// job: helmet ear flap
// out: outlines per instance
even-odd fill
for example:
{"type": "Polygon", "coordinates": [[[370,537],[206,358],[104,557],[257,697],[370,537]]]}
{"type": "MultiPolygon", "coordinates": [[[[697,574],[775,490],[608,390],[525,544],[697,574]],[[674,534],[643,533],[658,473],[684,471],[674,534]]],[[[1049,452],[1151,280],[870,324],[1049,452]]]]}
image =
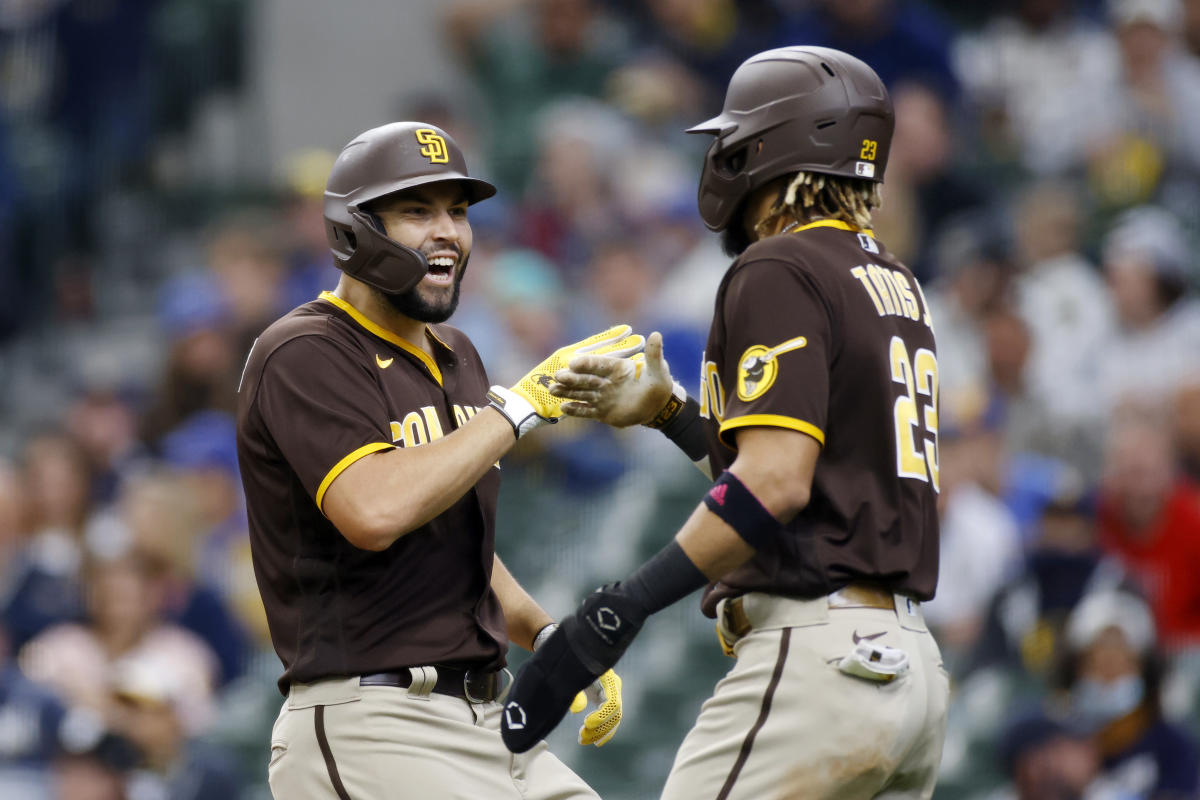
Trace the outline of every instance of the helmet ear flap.
{"type": "Polygon", "coordinates": [[[382,221],[376,214],[360,209],[350,211],[351,230],[342,230],[336,225],[331,227],[340,241],[344,240],[348,245],[345,258],[338,256],[338,267],[347,274],[387,294],[401,294],[413,288],[428,273],[428,262],[421,252],[398,242],[386,235],[382,221]]]}

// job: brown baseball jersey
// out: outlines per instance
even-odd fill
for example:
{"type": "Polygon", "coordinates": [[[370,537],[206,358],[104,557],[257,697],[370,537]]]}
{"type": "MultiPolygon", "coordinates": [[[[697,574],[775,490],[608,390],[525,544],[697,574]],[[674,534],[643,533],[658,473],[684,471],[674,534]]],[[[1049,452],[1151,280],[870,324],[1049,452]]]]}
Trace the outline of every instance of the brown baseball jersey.
{"type": "Polygon", "coordinates": [[[251,349],[239,388],[238,451],[248,511],[253,563],[273,642],[285,670],[278,684],[285,695],[291,683],[432,664],[465,667],[503,666],[508,640],[502,610],[490,586],[494,548],[494,520],[499,484],[498,469],[493,468],[445,512],[380,553],[354,547],[324,515],[321,508],[326,490],[338,475],[357,460],[383,450],[424,445],[460,427],[484,405],[489,382],[479,356],[466,336],[448,325],[428,326],[437,358],[370,321],[342,299],[328,292],[270,325],[251,349]]]}
{"type": "Polygon", "coordinates": [[[856,581],[873,582],[924,600],[934,596],[938,563],[937,359],[932,322],[917,280],[867,231],[863,233],[840,221],[821,220],[751,245],[728,271],[719,290],[701,374],[701,414],[709,419],[709,456],[715,475],[727,468],[736,456],[736,431],[747,426],[772,426],[803,432],[821,443],[808,505],[747,563],[707,589],[702,606],[712,616],[719,598],[755,591],[799,597],[818,597],[856,581]]]}

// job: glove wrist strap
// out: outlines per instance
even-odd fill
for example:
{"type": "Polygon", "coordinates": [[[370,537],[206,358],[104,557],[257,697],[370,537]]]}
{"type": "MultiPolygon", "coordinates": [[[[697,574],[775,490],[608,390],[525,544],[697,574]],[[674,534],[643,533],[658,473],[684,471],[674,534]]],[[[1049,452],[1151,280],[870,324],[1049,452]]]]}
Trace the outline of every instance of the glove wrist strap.
{"type": "Polygon", "coordinates": [[[551,622],[543,627],[536,635],[532,643],[532,652],[537,652],[553,634],[558,628],[557,623],[551,622]]]}
{"type": "Polygon", "coordinates": [[[531,431],[550,421],[538,415],[532,404],[525,398],[510,389],[497,385],[490,387],[487,397],[491,406],[500,412],[512,425],[517,439],[531,431]]]}

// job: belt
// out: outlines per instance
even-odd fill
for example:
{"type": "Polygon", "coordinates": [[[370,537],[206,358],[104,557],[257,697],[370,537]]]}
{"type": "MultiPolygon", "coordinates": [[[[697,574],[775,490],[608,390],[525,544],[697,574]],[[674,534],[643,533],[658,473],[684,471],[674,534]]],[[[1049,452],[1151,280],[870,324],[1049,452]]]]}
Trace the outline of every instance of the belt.
{"type": "MultiPolygon", "coordinates": [[[[850,584],[826,596],[829,609],[862,608],[872,608],[888,610],[895,610],[895,597],[892,593],[880,587],[868,584],[850,584]]],[[[723,605],[723,623],[725,628],[736,637],[742,637],[751,630],[752,625],[744,610],[744,600],[742,596],[737,596],[726,601],[723,605]]]]}
{"type": "Polygon", "coordinates": [[[422,666],[409,668],[395,672],[383,672],[362,675],[359,680],[359,686],[384,686],[410,689],[410,695],[426,696],[431,692],[460,698],[472,703],[493,702],[505,695],[513,679],[511,672],[506,669],[492,671],[466,670],[443,667],[422,666]]]}

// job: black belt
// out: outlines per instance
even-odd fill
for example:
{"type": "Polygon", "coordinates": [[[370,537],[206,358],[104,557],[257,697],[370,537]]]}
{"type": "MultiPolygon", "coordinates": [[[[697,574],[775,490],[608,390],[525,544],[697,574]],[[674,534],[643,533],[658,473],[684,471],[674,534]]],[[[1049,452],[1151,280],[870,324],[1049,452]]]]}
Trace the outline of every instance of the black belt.
{"type": "MultiPolygon", "coordinates": [[[[513,675],[506,669],[494,671],[464,670],[445,667],[436,667],[437,679],[430,691],[463,699],[473,703],[492,702],[503,696],[511,683],[513,675]]],[[[385,686],[401,688],[412,687],[413,677],[408,669],[395,672],[384,672],[362,675],[359,680],[360,686],[385,686]]]]}

